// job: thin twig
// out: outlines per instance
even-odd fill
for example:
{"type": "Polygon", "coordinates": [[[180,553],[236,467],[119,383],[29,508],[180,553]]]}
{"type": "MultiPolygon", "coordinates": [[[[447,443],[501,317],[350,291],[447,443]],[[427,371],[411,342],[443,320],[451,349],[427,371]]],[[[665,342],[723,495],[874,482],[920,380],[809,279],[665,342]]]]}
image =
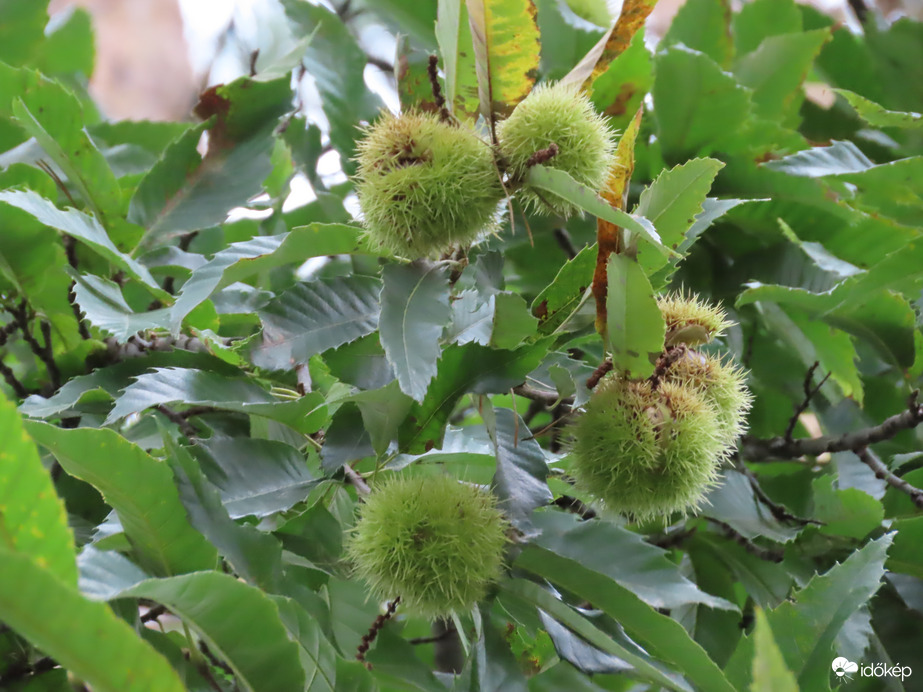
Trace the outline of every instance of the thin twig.
{"type": "Polygon", "coordinates": [[[393,615],[401,600],[400,595],[388,604],[385,613],[379,615],[371,626],[368,632],[364,635],[358,647],[355,658],[363,664],[368,670],[372,670],[372,664],[365,660],[365,655],[373,642],[384,625],[393,615]]]}
{"type": "Polygon", "coordinates": [[[192,440],[198,436],[198,430],[188,421],[186,416],[175,411],[164,405],[158,405],[153,408],[161,413],[178,426],[181,432],[187,439],[192,440]]]}
{"type": "Polygon", "coordinates": [[[586,381],[586,385],[588,389],[593,390],[598,384],[601,379],[613,369],[613,364],[611,360],[605,359],[597,368],[586,381]]]}
{"type": "Polygon", "coordinates": [[[589,520],[597,517],[596,511],[589,507],[579,499],[568,495],[562,495],[555,499],[552,504],[561,508],[578,516],[584,520],[589,520]]]}
{"type": "Polygon", "coordinates": [[[12,369],[0,360],[0,374],[18,397],[24,399],[29,396],[29,392],[18,379],[12,369]]]}
{"type": "Polygon", "coordinates": [[[831,373],[827,373],[816,386],[812,386],[814,373],[819,366],[819,361],[815,361],[806,374],[803,385],[804,396],[802,402],[796,407],[783,436],[787,440],[791,441],[795,428],[800,417],[808,408],[812,399],[819,391],[829,378],[831,373]]]}
{"type": "Polygon", "coordinates": [[[719,528],[724,536],[732,540],[742,547],[750,554],[762,560],[777,563],[781,562],[784,558],[783,552],[779,549],[769,549],[756,545],[725,522],[709,517],[705,517],[705,519],[719,528]]]}
{"type": "Polygon", "coordinates": [[[394,73],[394,65],[387,61],[368,54],[366,56],[366,61],[371,65],[386,73],[394,73]]]}
{"type": "Polygon", "coordinates": [[[140,617],[141,622],[146,623],[157,619],[166,613],[168,609],[164,606],[159,604],[152,607],[140,617]]]}
{"type": "Polygon", "coordinates": [[[887,484],[908,495],[917,508],[923,509],[923,490],[912,485],[905,480],[897,476],[892,472],[866,447],[855,451],[860,460],[868,466],[874,473],[877,478],[884,480],[887,484]]]}
{"type": "Polygon", "coordinates": [[[14,682],[23,678],[34,676],[53,669],[57,667],[58,663],[53,659],[49,657],[44,657],[30,664],[26,661],[19,661],[7,666],[4,672],[0,677],[0,689],[5,690],[12,686],[14,682]]]}
{"type": "Polygon", "coordinates": [[[559,246],[564,252],[568,259],[572,259],[576,257],[578,253],[570,235],[566,229],[562,227],[556,227],[553,231],[553,235],[559,246]]]}
{"type": "Polygon", "coordinates": [[[371,489],[359,473],[347,464],[344,464],[343,469],[345,475],[348,483],[354,487],[360,498],[368,497],[371,493],[371,489]]]}
{"type": "Polygon", "coordinates": [[[739,460],[735,468],[747,478],[755,495],[769,510],[777,520],[790,522],[805,525],[814,524],[812,525],[824,526],[823,522],[813,519],[802,518],[789,512],[786,508],[772,500],[765,492],[762,488],[757,477],[750,470],[744,463],[739,460]]]}
{"type": "Polygon", "coordinates": [[[657,389],[659,387],[661,380],[670,368],[686,354],[688,348],[683,344],[679,344],[678,346],[672,347],[658,358],[654,371],[649,380],[653,389],[657,389]]]}
{"type": "Polygon", "coordinates": [[[901,413],[890,417],[878,425],[836,436],[826,436],[788,440],[784,437],[765,439],[747,437],[743,439],[741,456],[745,461],[758,462],[774,459],[794,459],[804,456],[811,456],[815,457],[828,452],[855,451],[875,443],[890,439],[902,431],[915,428],[923,421],[923,406],[918,404],[916,399],[917,391],[910,398],[908,409],[901,413]]]}
{"type": "Polygon", "coordinates": [[[426,637],[418,637],[409,639],[408,643],[412,645],[420,645],[440,642],[454,635],[458,631],[453,627],[444,629],[440,634],[426,637]]]}
{"type": "Polygon", "coordinates": [[[646,541],[665,550],[669,550],[679,547],[698,530],[696,526],[684,527],[657,535],[647,537],[646,541]]]}
{"type": "Polygon", "coordinates": [[[559,401],[568,406],[573,404],[573,398],[569,397],[561,398],[557,392],[546,390],[541,390],[527,384],[523,384],[513,388],[514,394],[536,401],[540,402],[548,406],[555,406],[559,401]]]}
{"type": "Polygon", "coordinates": [[[50,324],[44,321],[40,325],[45,344],[41,345],[32,333],[29,327],[30,316],[27,302],[23,300],[17,308],[7,307],[6,309],[13,317],[24,339],[32,351],[45,366],[51,380],[52,385],[55,390],[59,389],[61,385],[61,376],[60,371],[54,359],[50,338],[50,324]]]}

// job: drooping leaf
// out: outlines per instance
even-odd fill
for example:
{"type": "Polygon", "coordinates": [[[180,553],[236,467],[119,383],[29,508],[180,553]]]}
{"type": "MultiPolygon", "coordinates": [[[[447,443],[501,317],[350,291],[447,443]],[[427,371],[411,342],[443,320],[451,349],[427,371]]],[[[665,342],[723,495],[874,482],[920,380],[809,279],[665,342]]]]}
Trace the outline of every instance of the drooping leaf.
{"type": "Polygon", "coordinates": [[[773,634],[772,629],[763,610],[757,609],[755,613],[755,626],[753,634],[754,642],[754,651],[751,692],[798,692],[798,686],[795,676],[788,668],[773,634]]]}
{"type": "Polygon", "coordinates": [[[703,512],[707,516],[724,522],[744,536],[751,539],[761,537],[780,542],[787,542],[792,540],[799,534],[803,527],[794,527],[780,523],[765,505],[758,501],[751,488],[747,479],[743,474],[735,472],[726,472],[721,475],[717,482],[717,486],[707,496],[707,508],[703,512]]]}
{"type": "Polygon", "coordinates": [[[209,481],[219,489],[224,508],[233,519],[249,516],[261,518],[290,508],[307,497],[310,491],[318,482],[310,472],[304,455],[292,446],[279,441],[250,438],[214,436],[200,442],[192,449],[209,481]]]}
{"type": "Polygon", "coordinates": [[[99,428],[62,429],[45,423],[26,422],[27,430],[34,439],[50,451],[69,474],[89,483],[100,491],[107,503],[116,511],[141,565],[155,574],[166,575],[215,568],[217,554],[214,547],[192,527],[182,506],[168,465],[152,457],[111,429],[99,428]]]}
{"type": "Polygon", "coordinates": [[[580,307],[592,282],[594,266],[596,261],[596,245],[583,247],[575,257],[564,264],[558,272],[553,281],[537,295],[531,307],[532,313],[538,320],[538,329],[543,334],[553,333],[567,321],[580,307]]]}
{"type": "Polygon", "coordinates": [[[649,282],[642,268],[635,260],[624,254],[611,254],[608,261],[608,294],[606,299],[607,333],[612,354],[613,367],[616,371],[629,373],[631,377],[643,378],[653,373],[656,356],[662,352],[666,327],[649,282]]]}
{"type": "Polygon", "coordinates": [[[475,645],[475,660],[478,689],[487,692],[527,692],[529,688],[518,661],[511,651],[508,640],[496,630],[489,617],[484,617],[482,636],[475,645]]]}
{"type": "Polygon", "coordinates": [[[216,487],[209,483],[201,469],[187,450],[167,439],[167,459],[176,481],[179,497],[193,527],[204,535],[233,568],[235,573],[243,580],[267,592],[275,592],[279,587],[283,576],[281,544],[276,538],[249,525],[239,525],[232,520],[222,503],[222,499],[216,487]]]}
{"type": "Polygon", "coordinates": [[[331,141],[341,155],[345,170],[349,173],[353,172],[352,159],[355,153],[355,127],[362,121],[373,121],[382,103],[378,96],[367,88],[362,75],[366,64],[366,55],[353,37],[347,25],[335,14],[324,7],[297,0],[282,0],[286,13],[304,36],[313,35],[302,60],[307,72],[314,76],[324,112],[330,124],[331,141]]]}
{"type": "Polygon", "coordinates": [[[845,99],[856,111],[863,120],[873,127],[885,128],[918,129],[923,128],[923,114],[912,112],[901,112],[888,110],[873,101],[847,89],[839,89],[835,88],[834,91],[845,99]]]}
{"type": "Polygon", "coordinates": [[[668,560],[665,551],[644,541],[638,534],[606,521],[581,522],[576,516],[547,511],[535,515],[534,522],[541,533],[533,542],[538,545],[559,555],[578,561],[587,568],[606,575],[654,608],[671,609],[690,603],[700,603],[712,608],[733,610],[737,607],[726,600],[704,592],[682,575],[675,565],[668,560]],[[607,546],[606,550],[597,550],[596,546],[607,546]]]}
{"type": "Polygon", "coordinates": [[[531,168],[527,176],[528,184],[552,192],[588,212],[611,223],[636,233],[660,252],[668,255],[672,252],[664,247],[657,232],[649,220],[629,214],[608,204],[597,196],[595,192],[577,182],[564,171],[537,165],[531,168]]]}
{"type": "Polygon", "coordinates": [[[779,120],[788,125],[797,125],[799,108],[803,99],[802,85],[814,60],[830,35],[828,30],[817,30],[806,32],[775,36],[765,39],[757,49],[739,60],[734,71],[740,83],[753,89],[752,101],[754,114],[762,118],[779,120]]]}
{"type": "Polygon", "coordinates": [[[311,356],[342,345],[374,331],[379,323],[379,296],[381,284],[379,280],[371,277],[356,275],[349,277],[325,279],[299,284],[281,294],[259,313],[263,326],[263,343],[253,351],[253,360],[256,365],[270,369],[290,369],[299,363],[306,363],[311,356]]]}
{"type": "Polygon", "coordinates": [[[230,666],[245,689],[254,692],[268,692],[303,689],[306,677],[300,662],[299,647],[289,636],[282,624],[278,606],[268,595],[226,574],[210,571],[166,578],[146,580],[120,593],[118,597],[148,598],[164,605],[204,638],[213,652],[230,666]],[[228,611],[227,603],[234,603],[234,608],[228,611]]]}
{"type": "Polygon", "coordinates": [[[770,162],[764,165],[769,169],[783,172],[789,175],[809,177],[820,177],[830,175],[860,172],[870,168],[874,165],[856,145],[849,141],[833,141],[830,146],[815,147],[795,153],[780,160],[770,162]]]}
{"type": "Polygon", "coordinates": [[[424,401],[413,405],[400,429],[399,440],[401,450],[410,453],[420,453],[441,446],[446,424],[459,399],[468,392],[480,394],[503,392],[523,382],[527,374],[536,368],[547,352],[548,346],[547,340],[509,351],[489,349],[472,343],[461,346],[452,345],[446,348],[439,363],[436,377],[431,384],[424,401]]]}
{"type": "Polygon", "coordinates": [[[618,621],[632,638],[651,654],[677,669],[692,683],[702,689],[731,692],[735,689],[717,666],[676,621],[659,613],[643,602],[634,594],[602,574],[586,567],[579,562],[530,544],[518,557],[515,564],[525,570],[550,581],[586,600],[618,621]]]}
{"type": "Polygon", "coordinates": [[[445,96],[448,106],[458,118],[475,118],[479,109],[478,78],[475,66],[475,54],[465,0],[439,0],[435,32],[443,62],[442,66],[445,76],[445,96]]]}
{"type": "Polygon", "coordinates": [[[23,210],[45,225],[58,230],[85,244],[102,257],[129,276],[143,283],[155,297],[168,301],[173,301],[167,292],[162,290],[151,275],[148,269],[132,258],[120,252],[96,218],[75,209],[60,210],[51,202],[30,191],[0,190],[0,201],[23,210]]]}
{"type": "Polygon", "coordinates": [[[35,564],[70,587],[76,586],[77,574],[73,533],[68,526],[65,507],[57,496],[51,479],[42,465],[34,443],[25,431],[22,420],[14,405],[0,393],[0,438],[4,441],[0,453],[0,527],[6,548],[30,557],[35,564]]]}
{"type": "MultiPolygon", "coordinates": [[[[853,553],[842,563],[836,565],[824,574],[813,578],[806,587],[795,593],[791,600],[766,613],[766,618],[787,666],[797,676],[800,687],[806,690],[827,689],[831,677],[830,663],[836,655],[833,647],[836,636],[848,618],[877,591],[881,583],[887,551],[895,534],[886,534],[853,553]]],[[[753,635],[741,640],[726,669],[729,678],[741,689],[746,687],[752,679],[755,642],[753,635]]]]}
{"type": "Polygon", "coordinates": [[[532,511],[547,504],[553,499],[547,485],[548,467],[543,450],[531,434],[527,425],[517,413],[509,409],[497,408],[495,412],[495,426],[491,433],[497,460],[497,467],[493,482],[494,491],[501,499],[501,505],[514,526],[523,530],[529,528],[532,511]]]}
{"type": "Polygon", "coordinates": [[[501,588],[505,595],[510,594],[527,602],[540,609],[597,648],[624,661],[633,667],[633,674],[643,680],[648,680],[669,689],[687,691],[691,689],[683,680],[664,672],[637,653],[621,645],[551,593],[537,584],[523,579],[515,579],[502,583],[501,588]]]}
{"type": "Polygon", "coordinates": [[[306,610],[290,599],[274,596],[273,601],[277,607],[283,625],[294,641],[298,644],[302,667],[306,673],[305,692],[332,692],[336,691],[336,661],[339,660],[331,643],[324,635],[317,620],[311,617],[306,610]]]}
{"type": "Polygon", "coordinates": [[[362,247],[359,228],[340,224],[312,224],[294,228],[289,232],[271,236],[261,236],[230,245],[217,253],[204,265],[195,269],[184,285],[170,311],[172,328],[177,329],[183,318],[200,303],[212,296],[215,291],[256,274],[267,271],[279,266],[298,264],[312,257],[341,254],[352,254],[362,247]]]}
{"type": "Polygon", "coordinates": [[[657,0],[624,0],[618,20],[612,28],[561,81],[565,83],[572,83],[585,85],[594,81],[609,68],[609,64],[629,48],[636,33],[642,29],[647,18],[655,7],[657,0]]]}
{"type": "MultiPolygon", "coordinates": [[[[602,217],[597,217],[597,245],[598,249],[593,277],[592,288],[596,303],[596,331],[605,336],[607,329],[608,262],[611,254],[625,250],[624,245],[631,243],[618,223],[602,217]]],[[[624,134],[620,139],[615,152],[615,161],[602,194],[604,199],[614,209],[624,212],[627,201],[628,188],[634,169],[635,160],[634,149],[643,111],[640,106],[624,134]]]]}
{"type": "Polygon", "coordinates": [[[186,688],[166,660],[139,638],[135,631],[103,604],[88,601],[78,591],[35,563],[26,555],[11,551],[4,545],[0,545],[0,558],[4,566],[0,573],[0,619],[62,665],[101,692],[142,692],[155,689],[165,692],[184,692],[186,688]]]}
{"type": "Polygon", "coordinates": [[[728,0],[690,0],[679,8],[662,40],[662,47],[678,44],[682,44],[689,48],[706,54],[720,66],[724,68],[729,67],[733,53],[730,28],[731,8],[728,0]]]}
{"type": "Polygon", "coordinates": [[[536,22],[536,9],[532,0],[466,0],[477,75],[480,111],[493,134],[496,115],[506,116],[529,92],[536,79],[539,61],[539,34],[536,22]]]}
{"type": "MultiPolygon", "coordinates": [[[[606,71],[601,73],[592,83],[590,97],[597,109],[607,116],[609,125],[622,133],[619,146],[624,150],[628,144],[632,147],[637,134],[630,132],[631,128],[637,128],[633,121],[642,105],[643,100],[650,89],[653,77],[651,55],[645,44],[643,30],[639,30],[635,35],[629,47],[610,63],[606,71]],[[620,144],[627,136],[626,145],[620,144]]],[[[617,157],[621,163],[624,156],[617,149],[617,157]]],[[[613,176],[618,172],[615,166],[612,171],[613,176]]]]}
{"type": "Polygon", "coordinates": [[[88,322],[95,327],[112,336],[120,343],[124,343],[135,334],[153,329],[165,329],[169,327],[169,308],[159,308],[143,312],[135,312],[128,304],[119,285],[114,282],[92,274],[75,275],[75,301],[88,322]]]}
{"type": "Polygon", "coordinates": [[[653,90],[654,108],[658,136],[665,159],[669,162],[679,162],[698,155],[719,151],[743,124],[750,113],[750,97],[747,89],[741,86],[706,55],[677,45],[657,54],[654,62],[655,78],[653,90]]]}
{"type": "Polygon", "coordinates": [[[376,453],[383,454],[387,449],[390,443],[397,435],[398,429],[413,404],[413,399],[402,392],[397,382],[393,381],[385,387],[354,393],[343,400],[355,402],[359,410],[365,430],[376,453]]]}
{"type": "Polygon", "coordinates": [[[25,88],[15,93],[11,111],[19,125],[35,139],[79,193],[99,222],[108,227],[108,220],[118,216],[121,205],[121,189],[110,167],[83,128],[81,105],[75,96],[58,84],[37,74],[23,70],[20,74],[20,82],[25,88]]]}
{"type": "Polygon", "coordinates": [[[382,275],[381,312],[379,327],[381,343],[403,392],[418,402],[422,401],[431,380],[436,374],[436,365],[440,352],[439,338],[450,318],[449,291],[446,273],[436,266],[430,268],[392,264],[385,268],[382,275]]]}
{"type": "Polygon", "coordinates": [[[281,422],[303,433],[310,434],[323,425],[327,415],[323,396],[318,393],[310,393],[294,401],[279,400],[254,382],[246,378],[224,376],[214,372],[185,368],[174,367],[170,368],[158,368],[151,372],[140,375],[124,390],[106,419],[109,424],[131,414],[140,412],[151,407],[179,402],[186,404],[210,406],[264,417],[281,422]]]}

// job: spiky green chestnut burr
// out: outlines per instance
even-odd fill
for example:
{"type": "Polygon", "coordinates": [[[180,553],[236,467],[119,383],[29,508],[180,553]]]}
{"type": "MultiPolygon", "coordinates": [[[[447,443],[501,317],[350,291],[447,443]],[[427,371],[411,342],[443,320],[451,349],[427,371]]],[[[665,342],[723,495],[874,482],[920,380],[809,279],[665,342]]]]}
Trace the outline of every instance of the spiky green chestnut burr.
{"type": "Polygon", "coordinates": [[[658,303],[666,325],[665,344],[667,348],[681,344],[693,347],[707,343],[717,336],[721,336],[731,324],[726,318],[726,313],[719,307],[710,305],[696,296],[679,293],[658,296],[658,303]]]}
{"type": "Polygon", "coordinates": [[[456,246],[471,244],[494,225],[499,203],[504,195],[491,147],[469,129],[442,122],[438,115],[411,112],[398,116],[386,114],[366,130],[358,145],[356,188],[367,234],[372,243],[400,256],[414,259],[441,254],[456,246]]]}
{"type": "Polygon", "coordinates": [[[681,355],[664,373],[663,379],[695,389],[714,408],[718,421],[720,434],[725,454],[731,453],[735,449],[737,438],[746,431],[746,416],[752,405],[752,397],[746,385],[746,372],[731,361],[712,354],[702,353],[686,348],[681,355]]]}
{"type": "MultiPolygon", "coordinates": [[[[543,84],[535,88],[513,111],[507,119],[499,123],[497,131],[501,153],[512,181],[523,181],[537,151],[546,150],[553,144],[557,147],[557,153],[542,164],[566,172],[577,181],[596,191],[603,187],[614,160],[614,134],[586,96],[575,85],[543,84]]],[[[520,199],[537,213],[569,216],[579,212],[578,208],[560,197],[546,191],[535,191],[526,186],[519,191],[520,199]]]]}
{"type": "Polygon", "coordinates": [[[613,511],[641,520],[697,509],[707,491],[714,483],[723,448],[722,435],[715,410],[695,389],[673,382],[662,382],[655,388],[650,381],[632,381],[610,374],[600,382],[572,430],[571,469],[578,487],[601,500],[613,511]]]}
{"type": "Polygon", "coordinates": [[[434,619],[465,611],[485,596],[487,587],[501,575],[508,522],[497,506],[495,497],[490,493],[447,476],[397,477],[385,482],[370,495],[362,508],[360,517],[347,544],[347,553],[356,574],[366,581],[375,596],[382,599],[392,599],[400,595],[404,610],[423,617],[434,619]]]}

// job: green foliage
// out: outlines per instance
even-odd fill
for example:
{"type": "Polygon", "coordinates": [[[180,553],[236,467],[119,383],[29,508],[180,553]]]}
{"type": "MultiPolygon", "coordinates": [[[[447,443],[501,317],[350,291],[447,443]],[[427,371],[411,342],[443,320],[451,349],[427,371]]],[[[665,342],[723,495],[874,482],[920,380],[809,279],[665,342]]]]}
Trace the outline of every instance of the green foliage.
{"type": "Polygon", "coordinates": [[[561,0],[356,0],[350,5],[284,0],[275,37],[293,49],[280,63],[208,88],[184,123],[105,121],[86,88],[95,61],[90,17],[81,10],[48,18],[46,1],[0,0],[0,644],[0,689],[61,691],[79,683],[98,690],[534,690],[829,690],[839,683],[832,660],[915,666],[923,641],[919,618],[923,572],[923,410],[911,394],[923,385],[923,137],[923,24],[907,18],[890,23],[871,8],[860,33],[792,0],[688,0],[653,53],[643,26],[655,0],[628,0],[610,23],[611,3],[561,0]],[[398,35],[393,92],[377,78],[391,60],[386,32],[398,35]]]}

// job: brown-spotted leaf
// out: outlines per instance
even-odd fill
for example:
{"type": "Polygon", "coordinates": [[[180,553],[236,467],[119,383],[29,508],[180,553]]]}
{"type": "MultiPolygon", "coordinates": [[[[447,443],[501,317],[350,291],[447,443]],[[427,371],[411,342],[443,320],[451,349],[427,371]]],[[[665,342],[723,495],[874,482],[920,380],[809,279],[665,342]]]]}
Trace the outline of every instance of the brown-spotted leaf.
{"type": "Polygon", "coordinates": [[[535,6],[532,0],[466,0],[472,39],[474,48],[481,112],[493,132],[496,115],[505,116],[529,93],[537,77],[539,62],[540,45],[535,6]]]}
{"type": "MultiPolygon", "coordinates": [[[[622,250],[621,246],[622,228],[610,222],[598,217],[597,222],[597,231],[598,253],[592,288],[597,310],[596,325],[597,330],[602,336],[607,333],[607,313],[606,302],[608,285],[607,272],[607,264],[609,256],[622,250]]],[[[609,179],[601,194],[604,199],[615,208],[624,210],[628,186],[634,167],[634,147],[639,129],[643,109],[639,108],[618,143],[615,156],[616,160],[611,170],[609,179]]]]}
{"type": "Polygon", "coordinates": [[[459,119],[476,118],[479,106],[478,81],[475,63],[475,56],[465,0],[439,0],[436,27],[436,36],[442,58],[442,65],[445,76],[444,96],[454,115],[459,119]]]}
{"type": "Polygon", "coordinates": [[[658,0],[625,0],[619,18],[613,27],[561,81],[567,83],[579,83],[588,89],[599,76],[606,71],[612,61],[628,49],[635,35],[642,27],[658,0]]]}
{"type": "Polygon", "coordinates": [[[415,110],[426,112],[438,112],[428,72],[429,56],[426,52],[412,49],[406,36],[398,36],[396,71],[397,90],[402,111],[415,110]]]}

